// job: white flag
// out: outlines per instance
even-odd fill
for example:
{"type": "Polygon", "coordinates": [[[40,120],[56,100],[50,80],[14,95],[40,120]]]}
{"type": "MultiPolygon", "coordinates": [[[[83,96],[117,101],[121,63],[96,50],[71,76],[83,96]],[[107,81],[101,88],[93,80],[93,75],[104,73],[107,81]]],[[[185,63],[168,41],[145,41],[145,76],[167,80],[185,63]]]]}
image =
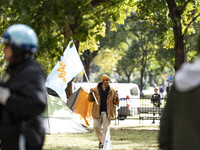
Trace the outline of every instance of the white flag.
{"type": "Polygon", "coordinates": [[[61,58],[61,59],[55,66],[51,72],[48,76],[46,80],[46,87],[48,87],[55,91],[60,97],[62,100],[66,102],[67,100],[65,89],[67,88],[68,81],[69,82],[82,71],[83,71],[83,67],[82,63],[78,54],[74,43],[72,42],[74,41],[70,41],[61,58]],[[73,47],[70,47],[71,46],[73,47]]]}
{"type": "Polygon", "coordinates": [[[103,148],[103,150],[111,150],[111,145],[110,132],[110,127],[108,127],[106,134],[105,140],[103,148]]]}

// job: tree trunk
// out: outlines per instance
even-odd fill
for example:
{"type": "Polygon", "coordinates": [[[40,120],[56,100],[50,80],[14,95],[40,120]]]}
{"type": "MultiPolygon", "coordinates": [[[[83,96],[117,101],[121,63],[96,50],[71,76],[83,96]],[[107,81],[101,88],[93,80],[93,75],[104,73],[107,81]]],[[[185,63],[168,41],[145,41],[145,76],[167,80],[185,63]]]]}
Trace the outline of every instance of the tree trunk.
{"type": "Polygon", "coordinates": [[[176,72],[185,61],[185,56],[186,58],[185,53],[185,48],[183,40],[183,35],[181,35],[180,31],[179,31],[175,29],[174,28],[175,43],[175,64],[174,68],[176,72]]]}
{"type": "MultiPolygon", "coordinates": [[[[87,76],[89,81],[90,81],[90,66],[91,62],[90,61],[88,65],[84,64],[85,72],[87,76]],[[86,66],[85,67],[85,65],[86,65],[86,66]]],[[[86,76],[84,74],[83,78],[83,82],[87,82],[86,76]]]]}
{"type": "Polygon", "coordinates": [[[174,46],[175,52],[175,64],[174,68],[176,72],[185,61],[185,56],[186,58],[185,52],[185,48],[183,40],[182,26],[181,23],[181,15],[182,13],[178,8],[174,0],[167,0],[167,2],[170,14],[171,19],[174,25],[173,28],[174,37],[175,43],[175,48],[174,46]]]}
{"type": "MultiPolygon", "coordinates": [[[[82,59],[83,64],[85,69],[86,74],[87,74],[89,80],[90,74],[90,68],[92,60],[93,60],[98,53],[98,51],[96,51],[90,52],[89,50],[85,50],[81,57],[82,59]]],[[[83,81],[86,82],[87,81],[85,76],[84,75],[83,81]]]]}
{"type": "Polygon", "coordinates": [[[127,77],[127,83],[130,83],[131,79],[130,81],[131,74],[128,74],[127,77]]]}
{"type": "Polygon", "coordinates": [[[140,72],[141,75],[140,80],[140,90],[142,93],[143,87],[143,80],[144,72],[144,68],[143,66],[140,72]]]}

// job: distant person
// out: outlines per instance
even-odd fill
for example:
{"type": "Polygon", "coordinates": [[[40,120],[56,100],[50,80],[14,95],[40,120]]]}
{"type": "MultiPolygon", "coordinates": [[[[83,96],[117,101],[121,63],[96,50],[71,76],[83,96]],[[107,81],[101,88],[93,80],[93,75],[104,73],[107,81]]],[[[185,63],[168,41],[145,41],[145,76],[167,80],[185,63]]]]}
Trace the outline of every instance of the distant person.
{"type": "Polygon", "coordinates": [[[46,96],[46,90],[45,83],[46,77],[43,70],[39,64],[34,60],[33,54],[37,52],[38,41],[37,36],[33,29],[26,25],[22,24],[16,24],[9,27],[3,34],[1,39],[1,43],[5,44],[3,49],[5,60],[7,60],[8,64],[6,71],[0,84],[0,150],[41,150],[44,142],[45,136],[45,130],[43,126],[43,120],[42,113],[46,106],[47,101],[46,96]]]}
{"type": "Polygon", "coordinates": [[[119,104],[119,100],[117,92],[109,85],[110,81],[110,80],[109,76],[105,75],[102,75],[101,78],[101,82],[98,83],[97,87],[90,89],[90,92],[88,96],[88,100],[91,102],[94,102],[92,112],[93,121],[94,125],[94,130],[97,136],[99,143],[99,148],[103,148],[104,143],[105,139],[106,132],[110,124],[111,119],[115,119],[115,106],[113,105],[117,105],[119,104]],[[96,103],[92,93],[94,93],[94,94],[97,99],[99,105],[96,103]]]}
{"type": "MultiPolygon", "coordinates": [[[[192,63],[187,63],[183,64],[179,70],[175,73],[175,79],[168,97],[167,102],[162,115],[160,124],[159,143],[159,147],[163,150],[200,150],[200,143],[199,145],[200,137],[200,59],[199,57],[192,63]]],[[[200,53],[200,37],[198,43],[198,48],[197,50],[199,56],[200,53]]]]}
{"type": "Polygon", "coordinates": [[[160,94],[158,92],[158,88],[156,88],[158,87],[154,88],[154,93],[151,98],[151,101],[155,107],[160,107],[161,102],[160,101],[160,94]]]}
{"type": "Polygon", "coordinates": [[[162,84],[159,88],[159,92],[161,96],[161,98],[163,98],[163,94],[164,90],[162,84]]]}
{"type": "Polygon", "coordinates": [[[169,82],[166,88],[167,96],[167,98],[171,90],[171,83],[169,82]]]}

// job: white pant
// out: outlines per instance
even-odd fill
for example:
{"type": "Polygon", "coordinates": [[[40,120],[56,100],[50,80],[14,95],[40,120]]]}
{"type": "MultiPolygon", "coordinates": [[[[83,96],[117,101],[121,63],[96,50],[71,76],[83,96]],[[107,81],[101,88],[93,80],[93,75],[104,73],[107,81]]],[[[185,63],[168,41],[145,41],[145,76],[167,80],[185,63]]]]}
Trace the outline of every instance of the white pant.
{"type": "Polygon", "coordinates": [[[110,119],[107,118],[106,112],[101,112],[100,117],[100,119],[95,119],[94,117],[93,122],[94,130],[96,134],[99,141],[100,142],[103,144],[104,144],[106,132],[110,124],[110,119]]]}

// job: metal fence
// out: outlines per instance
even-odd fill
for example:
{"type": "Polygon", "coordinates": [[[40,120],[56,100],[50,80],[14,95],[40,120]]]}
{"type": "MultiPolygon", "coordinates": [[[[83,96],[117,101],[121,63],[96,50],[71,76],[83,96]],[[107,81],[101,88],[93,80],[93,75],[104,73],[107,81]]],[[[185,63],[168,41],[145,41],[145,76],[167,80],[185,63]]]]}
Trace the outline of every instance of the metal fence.
{"type": "Polygon", "coordinates": [[[123,120],[129,118],[141,120],[152,120],[152,123],[155,123],[155,120],[159,120],[161,116],[163,109],[165,106],[166,102],[166,98],[160,98],[160,99],[156,101],[152,101],[151,98],[142,98],[136,99],[138,98],[132,99],[122,98],[120,99],[120,103],[117,107],[116,105],[116,121],[117,119],[119,124],[119,120],[123,120]]]}

